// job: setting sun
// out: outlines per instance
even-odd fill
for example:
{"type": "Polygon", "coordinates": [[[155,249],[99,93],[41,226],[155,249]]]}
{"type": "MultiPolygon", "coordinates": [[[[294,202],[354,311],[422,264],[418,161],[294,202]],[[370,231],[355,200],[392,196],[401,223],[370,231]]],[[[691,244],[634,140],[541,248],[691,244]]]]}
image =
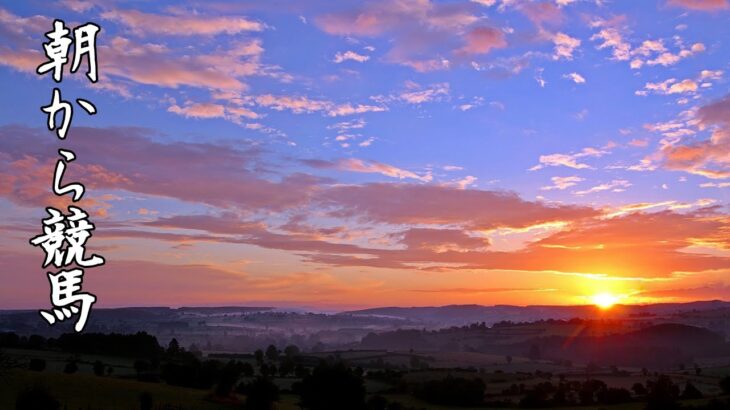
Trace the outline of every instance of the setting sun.
{"type": "Polygon", "coordinates": [[[619,297],[609,293],[602,293],[592,296],[592,300],[595,305],[602,309],[608,309],[615,305],[619,301],[619,297]]]}

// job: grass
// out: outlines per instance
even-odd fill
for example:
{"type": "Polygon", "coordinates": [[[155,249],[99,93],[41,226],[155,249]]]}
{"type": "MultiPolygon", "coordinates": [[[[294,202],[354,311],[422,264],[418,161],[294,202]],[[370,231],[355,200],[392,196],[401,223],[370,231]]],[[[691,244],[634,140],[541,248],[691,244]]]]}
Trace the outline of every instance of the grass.
{"type": "Polygon", "coordinates": [[[155,404],[169,404],[179,409],[202,410],[226,410],[241,407],[237,406],[214,403],[205,400],[208,391],[177,387],[158,383],[147,383],[110,377],[102,377],[79,373],[70,375],[61,373],[45,372],[36,372],[15,369],[7,374],[0,390],[0,409],[10,409],[15,408],[15,401],[18,393],[24,389],[37,383],[46,386],[54,397],[64,406],[71,409],[80,408],[86,409],[123,410],[139,407],[139,395],[143,392],[150,393],[155,404]]]}

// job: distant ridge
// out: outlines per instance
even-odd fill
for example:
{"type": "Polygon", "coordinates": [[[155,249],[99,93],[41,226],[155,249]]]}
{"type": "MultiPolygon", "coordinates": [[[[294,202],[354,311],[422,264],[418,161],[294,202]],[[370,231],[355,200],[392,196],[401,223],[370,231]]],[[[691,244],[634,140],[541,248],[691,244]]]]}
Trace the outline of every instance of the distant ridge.
{"type": "MultiPolygon", "coordinates": [[[[594,305],[575,305],[571,306],[553,305],[532,305],[528,306],[498,305],[490,306],[471,304],[461,305],[429,306],[425,307],[383,307],[349,311],[339,313],[343,315],[362,316],[376,316],[423,322],[431,324],[451,324],[455,325],[479,322],[494,323],[500,321],[522,322],[549,319],[563,319],[604,317],[607,313],[594,305]]],[[[730,302],[713,300],[682,303],[666,303],[639,305],[617,305],[611,308],[610,312],[615,316],[643,316],[664,315],[694,311],[702,311],[726,308],[730,308],[730,302]]]]}

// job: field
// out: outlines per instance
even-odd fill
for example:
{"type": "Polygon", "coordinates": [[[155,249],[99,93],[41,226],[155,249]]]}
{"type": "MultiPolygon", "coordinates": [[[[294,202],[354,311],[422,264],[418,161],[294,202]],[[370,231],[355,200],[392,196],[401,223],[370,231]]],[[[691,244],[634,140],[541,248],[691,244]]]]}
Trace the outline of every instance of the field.
{"type": "Polygon", "coordinates": [[[115,410],[125,410],[139,408],[139,395],[143,392],[150,393],[155,403],[163,403],[171,405],[176,409],[185,410],[224,410],[238,408],[235,406],[212,403],[203,399],[208,393],[204,391],[170,386],[158,383],[146,383],[130,380],[108,377],[102,377],[80,373],[70,375],[52,372],[35,372],[24,370],[14,370],[5,376],[5,380],[0,399],[0,409],[11,409],[15,407],[15,401],[19,391],[35,384],[40,384],[48,388],[52,395],[58,399],[62,405],[71,408],[115,410]]]}

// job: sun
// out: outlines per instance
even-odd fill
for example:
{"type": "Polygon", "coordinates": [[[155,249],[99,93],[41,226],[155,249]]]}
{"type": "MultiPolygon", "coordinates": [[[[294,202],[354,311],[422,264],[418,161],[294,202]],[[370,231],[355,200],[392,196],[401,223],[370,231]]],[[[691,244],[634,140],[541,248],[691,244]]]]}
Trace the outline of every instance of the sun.
{"type": "Polygon", "coordinates": [[[592,302],[597,306],[602,309],[609,309],[615,305],[619,301],[619,297],[610,293],[600,293],[592,296],[592,302]]]}

